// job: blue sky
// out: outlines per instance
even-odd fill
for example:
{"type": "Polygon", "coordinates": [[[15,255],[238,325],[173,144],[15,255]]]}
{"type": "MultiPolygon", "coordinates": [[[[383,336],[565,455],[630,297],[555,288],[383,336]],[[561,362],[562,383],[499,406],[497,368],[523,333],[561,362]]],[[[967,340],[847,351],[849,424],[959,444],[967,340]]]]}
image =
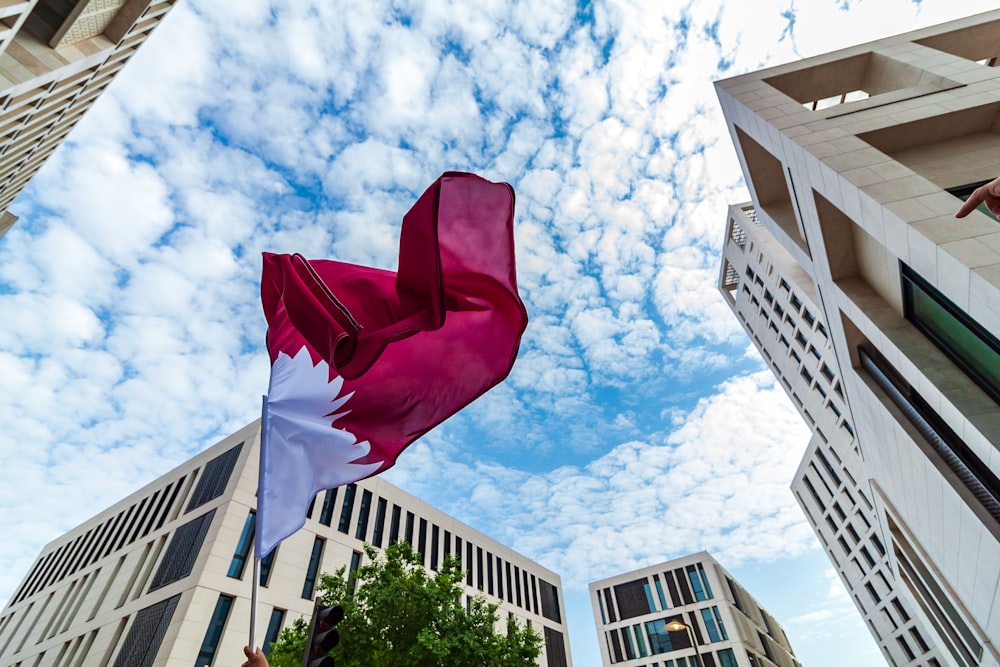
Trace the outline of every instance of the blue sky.
{"type": "Polygon", "coordinates": [[[551,568],[563,577],[575,667],[600,664],[586,584],[620,572],[707,548],[780,619],[805,665],[880,664],[881,658],[787,489],[809,434],[715,290],[727,205],[748,198],[711,84],[717,79],[992,8],[986,0],[831,0],[738,2],[621,0],[577,3],[556,0],[404,1],[182,0],[11,208],[22,219],[0,244],[0,451],[7,483],[1,485],[0,604],[4,604],[43,544],[256,417],[269,372],[258,295],[261,251],[293,252],[394,269],[400,217],[424,188],[446,169],[469,170],[516,187],[519,283],[531,320],[509,380],[409,449],[388,479],[551,568]]]}

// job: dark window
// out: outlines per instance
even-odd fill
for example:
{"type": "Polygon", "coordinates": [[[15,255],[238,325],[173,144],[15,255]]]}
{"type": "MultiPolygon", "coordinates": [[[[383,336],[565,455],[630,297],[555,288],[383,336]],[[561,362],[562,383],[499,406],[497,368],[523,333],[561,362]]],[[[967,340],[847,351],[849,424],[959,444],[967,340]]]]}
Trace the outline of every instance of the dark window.
{"type": "Polygon", "coordinates": [[[466,544],[466,585],[473,586],[473,575],[472,571],[473,565],[473,545],[467,541],[466,544]]]}
{"type": "Polygon", "coordinates": [[[614,655],[614,662],[622,662],[623,660],[621,645],[617,630],[612,630],[607,633],[611,641],[612,650],[614,655]]]}
{"type": "Polygon", "coordinates": [[[650,613],[655,610],[650,607],[645,590],[646,579],[639,579],[632,581],[613,586],[618,609],[622,619],[632,618],[650,613]]]}
{"type": "Polygon", "coordinates": [[[455,556],[457,564],[461,567],[462,563],[462,540],[459,536],[455,536],[455,556]]]}
{"type": "Polygon", "coordinates": [[[389,544],[390,546],[394,544],[398,541],[401,510],[399,506],[394,504],[392,509],[390,525],[389,544]]]}
{"type": "Polygon", "coordinates": [[[248,515],[246,520],[227,574],[231,578],[242,579],[243,574],[249,553],[253,542],[255,526],[255,511],[251,510],[248,515]]]}
{"type": "Polygon", "coordinates": [[[451,541],[452,537],[450,531],[444,530],[444,554],[446,557],[452,554],[451,541]]]}
{"type": "Polygon", "coordinates": [[[496,556],[496,570],[497,592],[497,597],[502,600],[504,598],[503,575],[503,563],[500,557],[496,556]]]}
{"type": "Polygon", "coordinates": [[[685,604],[693,604],[695,601],[687,582],[683,568],[678,568],[674,570],[676,576],[678,587],[685,604]]]}
{"type": "Polygon", "coordinates": [[[351,520],[353,510],[354,500],[356,493],[356,484],[352,483],[345,486],[345,491],[343,505],[341,515],[338,526],[338,531],[345,534],[348,532],[351,520]]]}
{"type": "Polygon", "coordinates": [[[233,598],[226,595],[220,595],[196,661],[195,667],[207,667],[213,663],[216,651],[228,617],[233,598]]]}
{"type": "Polygon", "coordinates": [[[477,583],[477,587],[480,591],[484,591],[484,579],[483,556],[483,551],[481,547],[477,547],[476,550],[477,575],[476,579],[477,583]]]}
{"type": "Polygon", "coordinates": [[[316,581],[318,574],[325,540],[320,537],[315,537],[309,563],[306,574],[301,597],[305,599],[311,599],[313,595],[316,581]]]}
{"type": "Polygon", "coordinates": [[[415,515],[411,512],[407,511],[405,519],[405,527],[404,538],[407,543],[412,547],[414,543],[414,523],[415,515]]]}
{"type": "Polygon", "coordinates": [[[316,496],[314,496],[311,501],[306,513],[306,518],[311,519],[313,514],[316,502],[316,496]]]}
{"type": "Polygon", "coordinates": [[[674,578],[673,573],[668,571],[664,573],[668,589],[668,591],[673,607],[683,606],[684,603],[681,599],[678,592],[674,578]]]}
{"type": "Polygon", "coordinates": [[[208,530],[215,513],[214,509],[178,528],[174,533],[164,556],[149,588],[150,592],[179,580],[189,575],[195,563],[208,530]]]}
{"type": "Polygon", "coordinates": [[[430,568],[435,571],[438,569],[440,528],[436,525],[432,525],[431,536],[430,568]]]}
{"type": "Polygon", "coordinates": [[[508,602],[512,604],[514,603],[513,596],[514,594],[512,589],[511,570],[511,565],[508,561],[506,564],[506,575],[507,597],[508,602]]]}
{"type": "Polygon", "coordinates": [[[186,510],[188,512],[221,495],[225,490],[242,448],[242,442],[224,453],[213,459],[206,464],[186,510]]]}
{"type": "Polygon", "coordinates": [[[901,263],[905,316],[947,356],[999,404],[1000,402],[1000,341],[992,334],[906,265],[901,263]]]}
{"type": "Polygon", "coordinates": [[[493,562],[493,557],[490,552],[486,552],[487,576],[487,593],[494,596],[493,562]]]}
{"type": "Polygon", "coordinates": [[[366,537],[369,519],[370,508],[372,497],[372,493],[367,490],[363,490],[355,536],[356,539],[362,540],[366,537]]]}
{"type": "Polygon", "coordinates": [[[273,564],[279,547],[275,546],[260,562],[259,581],[260,586],[264,587],[268,586],[270,576],[273,568],[273,564]]]}
{"type": "MultiPolygon", "coordinates": [[[[520,575],[520,571],[518,567],[514,565],[514,573],[513,586],[516,596],[516,606],[523,608],[521,589],[519,583],[520,575]]],[[[611,612],[612,616],[612,622],[617,619],[613,619],[613,612],[611,612]]],[[[608,594],[607,588],[604,593],[608,594]]]]}
{"type": "Polygon", "coordinates": [[[349,573],[348,577],[351,582],[352,589],[356,588],[356,581],[355,574],[359,568],[362,556],[361,552],[355,551],[352,554],[351,560],[349,568],[349,573]]]}
{"type": "Polygon", "coordinates": [[[324,525],[330,526],[332,522],[332,517],[337,495],[337,488],[329,489],[325,492],[323,505],[320,513],[319,522],[324,525]]]}
{"type": "Polygon", "coordinates": [[[377,504],[375,523],[373,531],[372,544],[377,547],[381,547],[382,546],[385,517],[387,506],[387,501],[383,498],[379,497],[377,504]]]}
{"type": "Polygon", "coordinates": [[[417,550],[420,556],[421,566],[426,562],[427,520],[420,517],[418,527],[418,545],[417,550]]]}
{"type": "Polygon", "coordinates": [[[555,586],[539,578],[539,582],[541,601],[541,612],[543,617],[557,623],[561,623],[561,616],[559,598],[559,591],[555,586]]]}
{"type": "Polygon", "coordinates": [[[561,632],[545,626],[544,631],[545,648],[547,659],[547,667],[567,667],[568,662],[565,641],[561,632]]]}
{"type": "Polygon", "coordinates": [[[267,656],[270,652],[271,644],[276,641],[284,620],[285,610],[277,608],[274,608],[272,611],[265,636],[262,651],[267,656]]]}
{"type": "Polygon", "coordinates": [[[151,667],[154,661],[180,598],[179,594],[139,611],[115,661],[114,667],[151,667]]]}

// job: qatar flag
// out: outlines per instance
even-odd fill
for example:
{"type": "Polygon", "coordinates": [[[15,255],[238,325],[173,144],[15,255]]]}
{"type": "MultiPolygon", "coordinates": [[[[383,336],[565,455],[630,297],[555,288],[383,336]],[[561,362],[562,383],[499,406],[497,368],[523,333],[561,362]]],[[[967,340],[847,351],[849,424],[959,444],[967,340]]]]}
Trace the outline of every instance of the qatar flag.
{"type": "Polygon", "coordinates": [[[513,240],[514,192],[508,184],[489,182],[473,174],[448,172],[427,189],[403,219],[398,270],[393,272],[327,260],[307,260],[298,255],[264,254],[261,294],[268,326],[267,344],[272,366],[269,391],[264,402],[255,553],[261,558],[302,526],[315,493],[372,476],[392,466],[404,448],[505,378],[513,365],[528,318],[516,288],[513,240]]]}

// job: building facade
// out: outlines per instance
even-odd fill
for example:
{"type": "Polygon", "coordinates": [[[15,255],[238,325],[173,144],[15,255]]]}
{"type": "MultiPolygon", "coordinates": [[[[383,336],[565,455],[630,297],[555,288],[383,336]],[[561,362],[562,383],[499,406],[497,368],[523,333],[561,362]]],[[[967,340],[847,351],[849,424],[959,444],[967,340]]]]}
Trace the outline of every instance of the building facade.
{"type": "Polygon", "coordinates": [[[604,667],[619,665],[623,667],[700,667],[728,667],[800,667],[781,625],[706,551],[591,583],[589,589],[604,667]]]}
{"type": "MultiPolygon", "coordinates": [[[[242,663],[242,647],[248,643],[260,423],[251,424],[46,546],[0,615],[0,667],[154,667],[225,665],[242,663]]],[[[434,571],[448,554],[458,557],[466,573],[465,596],[484,595],[489,602],[498,604],[502,623],[509,615],[535,628],[546,640],[539,664],[545,667],[571,666],[560,578],[556,574],[376,477],[317,495],[305,526],[261,562],[256,645],[267,646],[288,623],[310,614],[318,574],[344,567],[352,571],[364,562],[363,544],[384,548],[399,540],[408,540],[421,555],[425,566],[434,571]]]]}
{"type": "Polygon", "coordinates": [[[753,201],[730,207],[718,287],[813,433],[791,488],[887,660],[891,665],[999,665],[1000,655],[1000,357],[1000,222],[983,210],[957,220],[954,213],[974,188],[1000,172],[1000,11],[977,16],[718,82],[717,92],[753,201]]]}
{"type": "Polygon", "coordinates": [[[8,206],[171,8],[176,0],[76,0],[12,0],[0,3],[0,237],[16,222],[17,218],[7,211],[8,206]]]}

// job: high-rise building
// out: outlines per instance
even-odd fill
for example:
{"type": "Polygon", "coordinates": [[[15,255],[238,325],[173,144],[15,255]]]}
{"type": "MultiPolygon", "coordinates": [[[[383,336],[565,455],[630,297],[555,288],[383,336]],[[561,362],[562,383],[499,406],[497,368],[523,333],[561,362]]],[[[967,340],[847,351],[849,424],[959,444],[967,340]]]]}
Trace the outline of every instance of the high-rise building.
{"type": "Polygon", "coordinates": [[[0,237],[12,226],[17,218],[7,211],[8,206],[170,9],[176,0],[11,0],[0,3],[0,237]]]}
{"type": "Polygon", "coordinates": [[[589,589],[604,666],[642,667],[800,667],[781,625],[706,551],[591,583],[589,589]]]}
{"type": "Polygon", "coordinates": [[[975,187],[1000,175],[1000,50],[1000,10],[717,82],[716,89],[753,201],[730,207],[719,289],[814,434],[792,484],[792,490],[890,665],[1000,665],[1000,333],[1000,222],[984,209],[958,220],[953,215],[975,187]]]}
{"type": "MultiPolygon", "coordinates": [[[[155,665],[222,665],[242,663],[242,648],[248,642],[260,424],[256,421],[46,546],[0,615],[0,667],[149,667],[155,665]]],[[[344,567],[353,572],[364,560],[363,544],[382,548],[405,539],[421,554],[425,568],[436,570],[448,554],[460,559],[465,575],[464,596],[481,596],[498,605],[502,623],[509,615],[535,628],[546,640],[539,666],[570,667],[560,576],[377,477],[317,495],[304,528],[281,543],[261,564],[256,644],[266,647],[293,619],[310,614],[318,574],[344,567]]]]}

